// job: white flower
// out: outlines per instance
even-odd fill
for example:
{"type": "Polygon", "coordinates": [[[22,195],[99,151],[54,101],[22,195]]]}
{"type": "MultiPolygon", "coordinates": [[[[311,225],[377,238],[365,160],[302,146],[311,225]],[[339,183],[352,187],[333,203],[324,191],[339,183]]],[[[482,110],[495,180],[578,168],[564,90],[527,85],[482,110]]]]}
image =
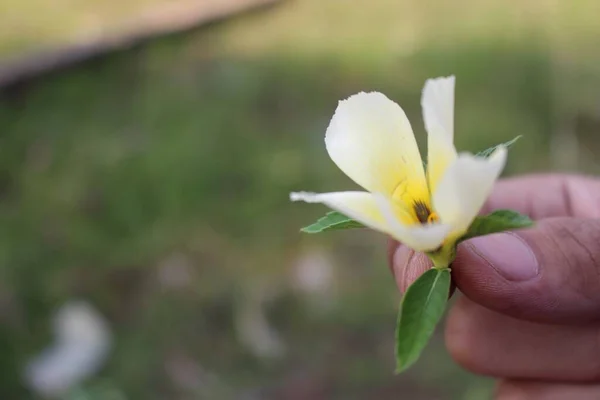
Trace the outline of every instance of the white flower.
{"type": "Polygon", "coordinates": [[[430,252],[449,242],[454,242],[465,233],[483,205],[505,165],[507,149],[500,145],[488,159],[465,153],[457,154],[453,141],[455,77],[451,76],[427,80],[423,90],[421,104],[428,137],[427,171],[425,172],[411,126],[402,108],[381,93],[358,93],[339,103],[326,133],[325,142],[330,157],[345,174],[366,190],[325,193],[290,193],[291,201],[301,200],[311,203],[322,203],[369,227],[386,233],[415,250],[430,252]]]}
{"type": "Polygon", "coordinates": [[[63,396],[72,388],[85,379],[95,374],[103,365],[107,358],[111,345],[111,333],[105,320],[92,306],[85,302],[72,301],[61,307],[54,318],[55,342],[30,362],[26,368],[26,380],[29,386],[37,392],[40,396],[50,398],[63,396]]]}

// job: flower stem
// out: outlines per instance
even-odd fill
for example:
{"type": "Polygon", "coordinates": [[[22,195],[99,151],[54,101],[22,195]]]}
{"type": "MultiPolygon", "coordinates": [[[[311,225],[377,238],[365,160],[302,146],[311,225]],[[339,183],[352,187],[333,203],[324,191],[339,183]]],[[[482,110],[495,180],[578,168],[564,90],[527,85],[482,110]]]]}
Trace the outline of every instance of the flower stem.
{"type": "Polygon", "coordinates": [[[446,244],[439,249],[433,252],[427,253],[427,255],[433,263],[433,268],[442,270],[443,269],[447,269],[454,260],[456,256],[456,243],[446,244]]]}

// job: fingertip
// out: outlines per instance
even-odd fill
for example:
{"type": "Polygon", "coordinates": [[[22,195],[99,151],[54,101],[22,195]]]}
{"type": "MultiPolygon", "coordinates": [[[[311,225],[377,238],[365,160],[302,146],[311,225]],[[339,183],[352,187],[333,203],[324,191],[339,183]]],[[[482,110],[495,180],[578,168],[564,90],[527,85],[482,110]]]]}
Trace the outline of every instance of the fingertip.
{"type": "Polygon", "coordinates": [[[466,296],[472,300],[485,305],[503,298],[507,289],[507,282],[496,270],[490,262],[481,256],[480,252],[474,245],[471,240],[463,243],[458,246],[456,258],[452,264],[452,274],[453,280],[459,290],[466,296]]]}
{"type": "Polygon", "coordinates": [[[413,250],[405,246],[400,245],[397,248],[393,256],[392,264],[397,285],[401,293],[404,293],[409,286],[421,275],[426,271],[431,268],[432,264],[425,254],[413,250]]]}
{"type": "MultiPolygon", "coordinates": [[[[547,220],[530,230],[489,235],[467,241],[459,246],[456,259],[453,265],[453,278],[458,288],[469,299],[489,309],[517,318],[540,322],[553,322],[576,319],[576,310],[585,315],[590,312],[590,301],[580,302],[580,291],[575,291],[562,285],[568,264],[573,260],[563,258],[564,248],[556,249],[557,244],[553,240],[548,241],[549,236],[547,226],[551,225],[552,220],[547,220]]],[[[572,286],[580,280],[571,278],[572,286]]]]}

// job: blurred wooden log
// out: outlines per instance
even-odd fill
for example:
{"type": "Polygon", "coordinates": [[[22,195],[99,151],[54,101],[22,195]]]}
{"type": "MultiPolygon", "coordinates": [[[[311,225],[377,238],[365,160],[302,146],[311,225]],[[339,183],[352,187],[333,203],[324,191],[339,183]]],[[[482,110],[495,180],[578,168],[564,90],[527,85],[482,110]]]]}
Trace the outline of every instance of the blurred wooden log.
{"type": "Polygon", "coordinates": [[[133,20],[127,22],[127,27],[111,29],[115,34],[103,34],[96,37],[85,35],[85,39],[80,42],[59,48],[49,49],[34,54],[16,58],[0,64],[0,88],[10,86],[48,72],[67,67],[116,50],[125,49],[150,39],[166,35],[184,32],[214,21],[220,20],[241,12],[278,3],[282,0],[182,0],[178,1],[166,0],[164,3],[142,13],[133,20]]]}

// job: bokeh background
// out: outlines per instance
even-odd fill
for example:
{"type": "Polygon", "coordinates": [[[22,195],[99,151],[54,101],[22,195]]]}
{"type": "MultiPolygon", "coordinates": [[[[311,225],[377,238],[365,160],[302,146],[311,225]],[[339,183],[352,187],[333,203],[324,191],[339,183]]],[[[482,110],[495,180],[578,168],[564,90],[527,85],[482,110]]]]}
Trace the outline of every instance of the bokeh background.
{"type": "MultiPolygon", "coordinates": [[[[511,152],[505,175],[552,170],[598,173],[600,111],[600,25],[596,24],[600,5],[595,1],[505,0],[405,1],[291,0],[250,12],[227,16],[179,34],[166,35],[72,66],[0,88],[0,398],[5,399],[311,399],[488,399],[494,383],[462,371],[449,360],[439,333],[417,365],[404,375],[394,376],[393,333],[399,297],[386,264],[385,237],[369,231],[351,231],[311,236],[299,234],[299,228],[325,213],[324,206],[289,203],[288,193],[295,190],[328,191],[355,187],[328,158],[323,143],[324,132],[338,100],[358,91],[381,90],[405,108],[421,144],[425,135],[419,103],[421,86],[428,77],[456,74],[456,147],[475,152],[523,134],[511,152]]],[[[147,10],[170,0],[117,1],[113,0],[0,0],[0,66],[20,57],[112,35],[136,24],[147,10]]],[[[208,1],[184,1],[189,10],[208,7],[208,1]]]]}

